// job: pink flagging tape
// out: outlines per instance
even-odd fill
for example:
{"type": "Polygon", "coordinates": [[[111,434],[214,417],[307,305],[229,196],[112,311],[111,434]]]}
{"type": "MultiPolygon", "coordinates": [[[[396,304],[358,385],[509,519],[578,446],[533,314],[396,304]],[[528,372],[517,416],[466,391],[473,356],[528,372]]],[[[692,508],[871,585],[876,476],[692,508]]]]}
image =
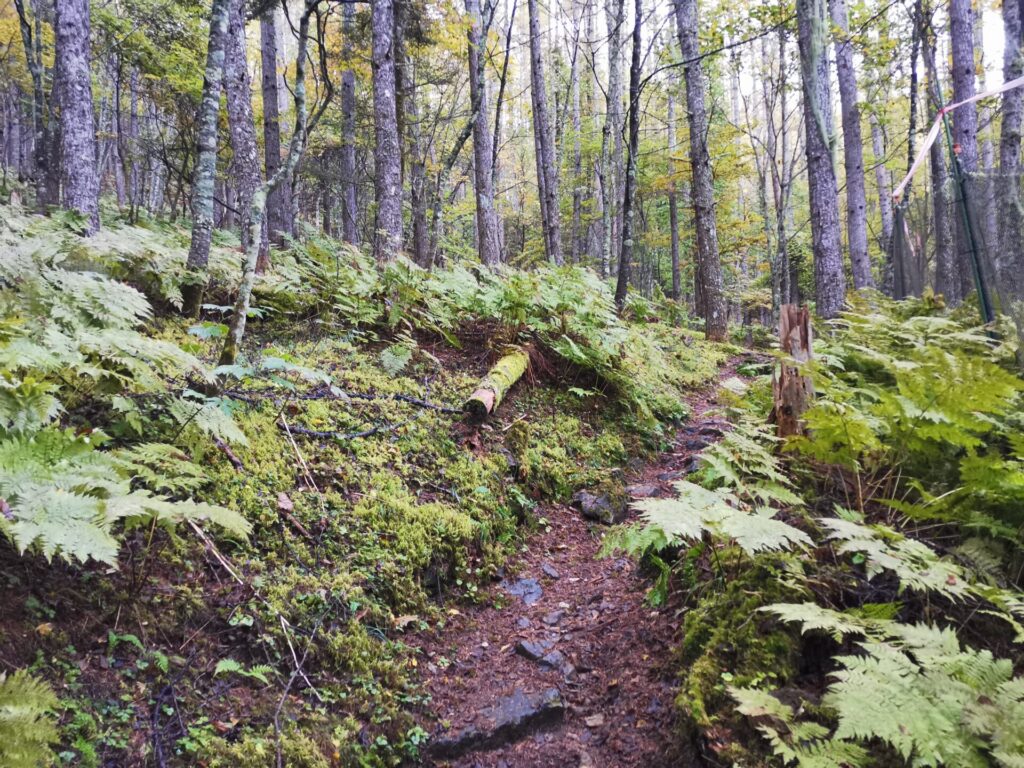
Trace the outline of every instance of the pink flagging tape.
{"type": "Polygon", "coordinates": [[[1005,91],[1024,86],[1024,76],[1005,83],[997,88],[984,91],[968,99],[945,106],[938,113],[908,173],[892,193],[893,200],[899,201],[905,189],[923,162],[928,151],[936,139],[942,126],[944,115],[964,105],[981,99],[1000,94],[1005,91]]]}

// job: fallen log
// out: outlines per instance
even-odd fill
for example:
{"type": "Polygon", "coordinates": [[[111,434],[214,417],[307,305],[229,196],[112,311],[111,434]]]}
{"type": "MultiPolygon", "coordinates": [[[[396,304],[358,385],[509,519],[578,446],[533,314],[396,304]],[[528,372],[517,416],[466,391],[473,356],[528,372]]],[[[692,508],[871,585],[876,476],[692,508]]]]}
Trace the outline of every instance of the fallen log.
{"type": "Polygon", "coordinates": [[[810,377],[802,373],[800,366],[809,362],[812,356],[812,327],[808,308],[786,303],[780,309],[779,331],[781,351],[791,359],[782,359],[773,375],[773,386],[774,406],[768,422],[776,424],[778,437],[786,437],[804,434],[805,429],[802,417],[809,405],[813,395],[813,384],[810,377]]]}
{"type": "Polygon", "coordinates": [[[523,375],[529,367],[529,354],[525,349],[517,347],[509,350],[490,370],[464,404],[463,411],[473,420],[481,421],[496,410],[510,389],[523,375]]]}

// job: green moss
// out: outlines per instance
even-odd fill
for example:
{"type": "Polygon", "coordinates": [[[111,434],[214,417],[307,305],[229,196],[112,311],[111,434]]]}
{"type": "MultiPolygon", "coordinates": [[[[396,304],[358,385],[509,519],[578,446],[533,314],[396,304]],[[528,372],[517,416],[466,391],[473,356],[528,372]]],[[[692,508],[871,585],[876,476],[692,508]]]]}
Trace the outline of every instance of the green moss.
{"type": "MultiPolygon", "coordinates": [[[[259,733],[248,733],[238,740],[232,743],[220,738],[213,739],[208,746],[205,764],[210,768],[274,768],[277,764],[277,742],[272,728],[259,733]]],[[[301,727],[293,725],[282,731],[280,742],[283,764],[292,768],[330,768],[331,763],[324,754],[326,747],[322,747],[305,733],[301,727]]]]}
{"type": "MultiPolygon", "coordinates": [[[[743,727],[742,719],[734,714],[732,701],[726,691],[726,685],[748,686],[766,683],[774,688],[784,686],[795,674],[799,645],[791,632],[781,628],[767,615],[758,610],[765,605],[794,598],[794,591],[782,584],[773,561],[767,558],[759,558],[751,568],[749,560],[738,576],[720,591],[709,585],[709,590],[685,616],[680,654],[681,684],[676,703],[681,715],[681,723],[686,739],[723,721],[734,727],[743,727]]],[[[730,558],[741,557],[735,552],[721,552],[718,557],[727,565],[730,558]]],[[[728,756],[747,764],[742,754],[728,756]]],[[[758,745],[757,738],[745,742],[758,745]]],[[[731,745],[728,749],[742,749],[731,745]]]]}

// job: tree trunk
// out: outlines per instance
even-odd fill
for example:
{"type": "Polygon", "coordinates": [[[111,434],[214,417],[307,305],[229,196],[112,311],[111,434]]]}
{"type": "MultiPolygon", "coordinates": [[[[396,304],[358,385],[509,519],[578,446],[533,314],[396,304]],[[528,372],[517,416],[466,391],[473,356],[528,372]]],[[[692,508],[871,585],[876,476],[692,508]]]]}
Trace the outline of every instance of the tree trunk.
{"type": "Polygon", "coordinates": [[[627,152],[627,166],[622,207],[623,216],[622,241],[616,287],[615,302],[620,312],[624,307],[627,293],[633,255],[634,221],[634,201],[637,171],[637,156],[639,149],[639,121],[640,99],[642,9],[642,0],[635,0],[629,88],[629,136],[627,152]]]}
{"type": "Polygon", "coordinates": [[[464,412],[473,420],[481,421],[498,407],[511,387],[522,377],[529,367],[529,355],[526,350],[518,347],[510,350],[492,367],[463,406],[464,412]]]}
{"type": "Polygon", "coordinates": [[[207,278],[207,271],[213,226],[218,129],[217,122],[224,67],[225,47],[231,0],[213,0],[209,25],[209,36],[202,99],[197,117],[197,153],[192,192],[192,232],[187,268],[190,274],[188,283],[183,286],[183,312],[189,316],[198,316],[207,278]]]}
{"type": "Polygon", "coordinates": [[[555,151],[552,134],[552,126],[548,110],[542,54],[542,45],[537,0],[528,0],[531,65],[531,85],[535,127],[537,176],[541,192],[541,211],[547,260],[556,265],[562,266],[561,237],[558,183],[558,169],[555,162],[555,151]]]}
{"type": "Polygon", "coordinates": [[[608,263],[610,268],[612,262],[611,255],[620,242],[621,224],[621,210],[618,205],[622,181],[623,132],[621,59],[622,53],[621,30],[625,20],[624,0],[606,0],[605,8],[606,22],[608,29],[608,83],[606,113],[606,125],[610,142],[606,149],[603,173],[606,190],[605,201],[607,205],[606,212],[609,224],[609,231],[606,238],[608,263]]]}
{"type": "Polygon", "coordinates": [[[697,0],[674,0],[677,29],[684,66],[690,139],[691,192],[697,241],[697,255],[699,283],[695,290],[702,306],[707,338],[716,341],[724,340],[727,335],[727,315],[716,227],[713,176],[707,144],[708,118],[705,107],[705,88],[703,70],[700,62],[697,32],[697,0]]]}
{"type": "Polygon", "coordinates": [[[35,188],[36,207],[39,212],[45,212],[49,205],[54,205],[58,202],[49,183],[52,173],[48,166],[50,160],[49,151],[51,140],[52,119],[48,119],[45,113],[45,103],[43,63],[39,35],[41,24],[38,9],[32,12],[36,23],[36,33],[34,37],[32,26],[25,0],[15,0],[15,6],[18,16],[24,52],[32,83],[31,120],[33,133],[32,144],[34,150],[32,176],[35,188]]]}
{"type": "Polygon", "coordinates": [[[837,184],[832,159],[834,137],[829,99],[829,68],[825,42],[827,15],[824,0],[797,0],[798,37],[802,69],[805,137],[815,275],[816,308],[819,315],[825,318],[836,317],[843,310],[846,288],[841,245],[837,184]]]}
{"type": "Polygon", "coordinates": [[[56,45],[56,63],[55,86],[59,91],[61,126],[61,153],[63,164],[63,204],[66,209],[76,212],[86,219],[84,234],[89,235],[99,231],[99,183],[96,148],[96,135],[89,59],[90,55],[90,31],[89,0],[60,0],[56,5],[55,29],[56,45]]]}
{"type": "Polygon", "coordinates": [[[374,250],[379,265],[393,261],[401,252],[403,245],[401,163],[397,116],[396,92],[395,53],[393,42],[394,22],[394,0],[375,0],[372,4],[372,58],[374,117],[376,143],[375,154],[375,198],[377,207],[374,240],[374,250]]]}
{"type": "Polygon", "coordinates": [[[676,150],[676,128],[675,103],[671,91],[668,95],[667,110],[667,122],[669,165],[669,177],[668,194],[670,229],[671,281],[672,279],[671,296],[673,301],[679,302],[682,296],[679,245],[679,234],[678,207],[675,176],[676,166],[674,157],[676,150]]]}
{"type": "MultiPolygon", "coordinates": [[[[1024,296],[1024,249],[1022,245],[1022,222],[1020,174],[1023,87],[1004,92],[1002,99],[1002,113],[999,149],[1000,168],[998,197],[1000,238],[997,267],[1000,277],[1019,298],[1024,296]]],[[[1004,0],[1002,6],[1004,42],[1003,81],[1008,83],[1024,74],[1024,3],[1020,0],[1004,0]]]]}
{"type": "MultiPolygon", "coordinates": [[[[949,8],[952,61],[953,101],[957,103],[975,96],[976,63],[974,53],[974,24],[971,0],[950,0],[949,8]]],[[[968,180],[966,185],[971,198],[967,202],[969,210],[975,206],[984,206],[980,195],[973,194],[979,189],[971,181],[978,170],[978,121],[976,104],[972,102],[960,107],[950,115],[953,122],[953,140],[959,151],[958,157],[961,170],[968,180]]],[[[973,289],[971,262],[973,248],[971,235],[968,231],[959,208],[959,190],[954,198],[957,209],[955,217],[957,267],[960,279],[960,297],[966,297],[973,289]]]]}
{"type": "Polygon", "coordinates": [[[484,28],[479,0],[466,0],[466,9],[470,25],[468,31],[468,59],[471,102],[475,105],[473,129],[476,218],[480,260],[487,266],[496,267],[501,260],[497,218],[494,203],[492,167],[493,139],[490,130],[484,65],[486,56],[484,28]]]}
{"type": "MultiPolygon", "coordinates": [[[[356,164],[356,122],[355,73],[350,67],[342,72],[341,87],[342,131],[341,169],[342,195],[342,237],[345,242],[355,245],[358,241],[357,218],[356,164]]],[[[355,5],[347,2],[342,8],[343,57],[349,66],[354,55],[353,42],[355,5]]]]}
{"type": "MultiPolygon", "coordinates": [[[[930,175],[935,233],[935,292],[944,296],[946,302],[952,305],[959,304],[962,299],[959,265],[954,253],[953,224],[950,217],[956,215],[952,208],[947,184],[949,179],[942,142],[937,139],[929,149],[930,175]]],[[[928,29],[922,29],[920,34],[922,58],[927,72],[928,114],[930,122],[935,119],[942,104],[942,90],[936,65],[934,45],[928,29]]],[[[911,293],[912,288],[905,276],[902,284],[896,286],[896,298],[902,298],[911,293]]]]}
{"type": "Polygon", "coordinates": [[[782,438],[804,434],[803,414],[809,406],[813,391],[812,379],[799,368],[811,360],[813,347],[812,326],[807,308],[785,303],[780,309],[779,331],[781,352],[790,359],[780,361],[777,372],[773,372],[773,393],[774,405],[768,422],[776,424],[777,435],[782,438]]]}
{"type": "Polygon", "coordinates": [[[852,269],[853,284],[855,289],[875,287],[868,251],[866,194],[859,106],[857,102],[857,88],[853,57],[853,45],[849,38],[849,24],[846,0],[830,0],[832,22],[842,35],[835,40],[835,52],[841,104],[846,185],[847,215],[847,237],[852,269]]]}
{"type": "Polygon", "coordinates": [[[570,71],[571,113],[573,147],[572,152],[572,222],[571,245],[571,263],[579,264],[586,249],[585,234],[582,229],[583,182],[582,175],[582,145],[581,84],[579,58],[579,38],[580,24],[574,9],[573,14],[573,28],[576,42],[573,54],[570,71]]]}
{"type": "MultiPolygon", "coordinates": [[[[281,97],[278,74],[278,4],[271,4],[260,18],[261,48],[261,85],[263,100],[263,127],[266,174],[267,178],[274,176],[281,165],[281,138],[280,111],[281,97]]],[[[285,237],[294,233],[294,223],[292,212],[291,179],[285,179],[269,193],[266,211],[267,227],[269,240],[280,247],[284,242],[285,237]]]]}
{"type": "Polygon", "coordinates": [[[881,230],[879,246],[884,253],[888,253],[892,243],[893,229],[892,183],[891,174],[885,164],[886,151],[884,134],[881,126],[876,116],[872,113],[869,118],[870,122],[872,139],[872,146],[875,168],[875,179],[878,192],[881,230]]]}
{"type": "MultiPolygon", "coordinates": [[[[251,86],[246,54],[247,50],[245,28],[245,0],[231,0],[225,50],[225,87],[228,118],[233,155],[230,168],[233,183],[237,190],[237,209],[241,212],[240,228],[242,250],[248,250],[250,232],[252,228],[252,200],[262,181],[251,99],[251,86]]],[[[265,220],[261,218],[259,244],[258,271],[269,263],[269,255],[265,220]]]]}

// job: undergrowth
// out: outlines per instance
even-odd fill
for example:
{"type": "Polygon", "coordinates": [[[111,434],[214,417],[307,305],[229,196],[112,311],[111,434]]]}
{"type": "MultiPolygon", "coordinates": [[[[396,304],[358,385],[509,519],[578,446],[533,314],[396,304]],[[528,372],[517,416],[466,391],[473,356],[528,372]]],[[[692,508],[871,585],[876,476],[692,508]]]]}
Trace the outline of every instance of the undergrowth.
{"type": "Polygon", "coordinates": [[[198,324],[176,318],[188,234],[170,223],[110,224],[98,238],[79,240],[69,219],[43,219],[6,208],[0,230],[0,497],[0,571],[6,603],[0,622],[0,658],[27,669],[6,679],[26,708],[11,711],[22,740],[6,738],[8,722],[0,713],[0,753],[11,765],[31,765],[55,743],[60,763],[88,766],[145,761],[226,766],[306,765],[394,765],[420,755],[427,739],[412,715],[425,704],[407,634],[444,626],[447,600],[478,600],[545,500],[566,500],[581,487],[622,486],[618,468],[629,456],[659,443],[664,423],[685,416],[680,395],[712,376],[726,352],[685,329],[615,316],[608,289],[583,269],[488,273],[456,264],[429,274],[402,260],[380,274],[366,256],[332,241],[311,237],[274,254],[272,269],[259,279],[249,339],[236,366],[214,367],[239,263],[227,240],[213,250],[211,300],[198,324]],[[510,343],[531,348],[532,370],[486,430],[465,427],[457,411],[493,358],[510,343]]]}
{"type": "Polygon", "coordinates": [[[680,707],[684,736],[718,764],[822,766],[1024,766],[1024,680],[1021,676],[1024,609],[1020,578],[1024,549],[1020,496],[1024,439],[1021,417],[1023,382],[1014,371],[1013,351],[993,329],[975,329],[921,301],[894,303],[869,296],[831,325],[805,372],[813,378],[816,396],[806,416],[807,434],[781,443],[768,431],[767,376],[728,408],[734,429],[704,454],[694,481],[678,483],[679,499],[641,501],[642,523],[619,531],[609,544],[646,559],[662,574],[650,598],[678,602],[685,615],[680,653],[680,707]]]}

